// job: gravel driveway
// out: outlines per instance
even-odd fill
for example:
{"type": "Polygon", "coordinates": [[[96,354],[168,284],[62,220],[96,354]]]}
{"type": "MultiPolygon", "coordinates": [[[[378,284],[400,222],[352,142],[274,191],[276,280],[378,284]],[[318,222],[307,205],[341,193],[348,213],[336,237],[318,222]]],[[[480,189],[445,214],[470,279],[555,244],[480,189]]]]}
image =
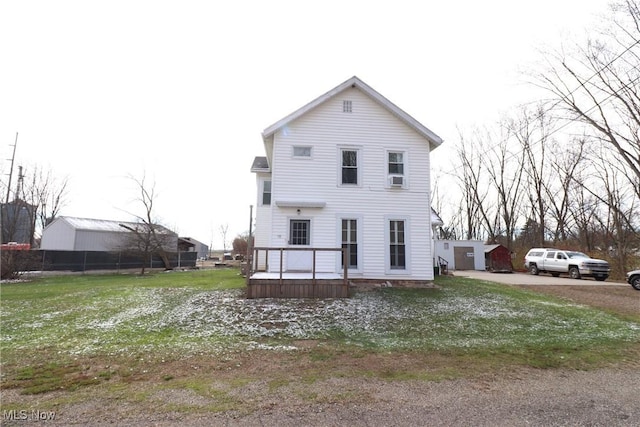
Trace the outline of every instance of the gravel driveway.
{"type": "Polygon", "coordinates": [[[532,275],[529,273],[516,272],[512,273],[493,273],[485,271],[460,270],[453,273],[453,276],[464,277],[513,285],[555,285],[559,286],[563,285],[598,286],[614,287],[623,286],[631,288],[629,284],[609,281],[609,280],[601,282],[591,278],[586,278],[578,280],[567,277],[554,277],[548,274],[542,273],[539,275],[532,275]]]}

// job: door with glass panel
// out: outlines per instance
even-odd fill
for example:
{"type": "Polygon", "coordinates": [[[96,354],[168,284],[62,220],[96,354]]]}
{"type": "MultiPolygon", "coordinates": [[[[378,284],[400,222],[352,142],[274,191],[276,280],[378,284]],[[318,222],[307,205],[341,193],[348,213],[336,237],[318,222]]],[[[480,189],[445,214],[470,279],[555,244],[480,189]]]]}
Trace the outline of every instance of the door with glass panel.
{"type": "MultiPolygon", "coordinates": [[[[310,248],[310,241],[311,221],[307,219],[291,219],[289,226],[289,248],[310,248]]],[[[312,271],[312,252],[308,250],[301,251],[297,250],[289,250],[287,253],[287,271],[312,271]]]]}

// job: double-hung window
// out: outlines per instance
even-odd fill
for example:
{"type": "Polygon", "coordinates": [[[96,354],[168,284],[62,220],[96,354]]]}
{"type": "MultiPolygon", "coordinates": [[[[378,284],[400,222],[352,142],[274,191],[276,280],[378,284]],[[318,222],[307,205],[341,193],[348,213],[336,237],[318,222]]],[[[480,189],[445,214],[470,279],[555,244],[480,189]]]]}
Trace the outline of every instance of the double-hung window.
{"type": "Polygon", "coordinates": [[[389,223],[389,268],[393,270],[404,270],[406,267],[406,254],[405,231],[405,221],[401,220],[391,220],[389,223]]]}
{"type": "Polygon", "coordinates": [[[358,150],[352,149],[343,148],[340,153],[341,167],[341,185],[358,185],[358,150]]]}
{"type": "Polygon", "coordinates": [[[407,188],[407,163],[406,165],[407,160],[405,152],[401,151],[387,151],[386,167],[386,171],[388,179],[388,186],[395,187],[407,188]]]}
{"type": "Polygon", "coordinates": [[[269,180],[265,180],[264,182],[263,180],[262,199],[262,205],[270,205],[271,203],[271,181],[269,180]]]}
{"type": "Polygon", "coordinates": [[[404,175],[404,171],[405,167],[404,164],[404,152],[388,152],[388,175],[404,175]]]}
{"type": "MultiPolygon", "coordinates": [[[[341,224],[342,232],[342,248],[346,250],[348,268],[357,269],[358,265],[357,220],[355,219],[342,219],[342,226],[341,224]]],[[[344,268],[344,257],[343,259],[342,265],[344,268]]]]}

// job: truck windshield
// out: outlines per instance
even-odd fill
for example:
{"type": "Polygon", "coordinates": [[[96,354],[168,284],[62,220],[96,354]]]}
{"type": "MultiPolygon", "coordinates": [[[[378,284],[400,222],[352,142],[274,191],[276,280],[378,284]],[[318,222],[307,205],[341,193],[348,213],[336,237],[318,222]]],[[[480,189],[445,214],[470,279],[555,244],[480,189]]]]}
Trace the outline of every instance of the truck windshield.
{"type": "Polygon", "coordinates": [[[578,252],[572,251],[570,252],[566,252],[567,256],[571,259],[576,258],[590,258],[589,256],[581,252],[578,252]]]}

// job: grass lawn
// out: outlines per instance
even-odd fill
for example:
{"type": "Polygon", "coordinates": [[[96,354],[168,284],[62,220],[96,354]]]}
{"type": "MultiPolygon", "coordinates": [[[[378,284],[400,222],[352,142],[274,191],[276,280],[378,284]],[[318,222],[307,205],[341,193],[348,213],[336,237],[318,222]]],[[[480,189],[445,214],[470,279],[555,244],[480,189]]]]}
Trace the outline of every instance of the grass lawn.
{"type": "Polygon", "coordinates": [[[2,389],[18,389],[23,395],[103,386],[116,395],[137,381],[152,379],[165,387],[201,389],[204,379],[192,366],[208,365],[211,372],[238,369],[242,363],[253,367],[223,378],[230,384],[239,384],[259,377],[271,381],[275,387],[295,371],[311,381],[336,375],[362,375],[393,379],[434,379],[451,378],[516,367],[589,369],[636,359],[640,351],[640,317],[626,317],[507,286],[461,278],[437,277],[437,289],[385,289],[356,293],[352,298],[336,300],[248,300],[243,297],[244,281],[235,270],[209,270],[203,271],[158,273],[143,277],[135,275],[81,275],[48,277],[20,283],[7,283],[0,285],[2,389]]]}

